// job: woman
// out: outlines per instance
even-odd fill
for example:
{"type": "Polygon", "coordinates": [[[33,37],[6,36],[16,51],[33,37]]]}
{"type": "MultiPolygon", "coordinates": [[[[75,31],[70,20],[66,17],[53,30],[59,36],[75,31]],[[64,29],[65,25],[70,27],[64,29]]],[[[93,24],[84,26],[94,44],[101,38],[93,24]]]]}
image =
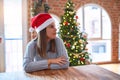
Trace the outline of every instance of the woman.
{"type": "Polygon", "coordinates": [[[25,53],[24,58],[23,66],[25,71],[27,72],[31,72],[39,70],[50,69],[59,69],[68,68],[69,66],[69,61],[66,49],[64,45],[62,40],[60,38],[56,37],[56,31],[55,24],[53,18],[49,15],[51,14],[45,13],[41,14],[39,14],[33,18],[32,17],[31,24],[32,28],[36,30],[37,34],[37,38],[35,39],[30,41],[27,46],[26,49],[25,53]]]}

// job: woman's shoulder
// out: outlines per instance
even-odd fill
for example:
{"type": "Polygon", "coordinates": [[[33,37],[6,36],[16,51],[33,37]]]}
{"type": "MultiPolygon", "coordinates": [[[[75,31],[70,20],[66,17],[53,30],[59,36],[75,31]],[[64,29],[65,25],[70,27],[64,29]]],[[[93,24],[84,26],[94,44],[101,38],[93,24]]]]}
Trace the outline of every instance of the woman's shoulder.
{"type": "Polygon", "coordinates": [[[61,38],[57,36],[55,39],[56,40],[61,40],[61,38]]]}
{"type": "Polygon", "coordinates": [[[27,45],[30,46],[35,46],[36,44],[36,40],[32,39],[33,40],[29,41],[27,45]]]}
{"type": "Polygon", "coordinates": [[[56,37],[55,40],[57,42],[59,42],[63,41],[60,37],[56,37]]]}

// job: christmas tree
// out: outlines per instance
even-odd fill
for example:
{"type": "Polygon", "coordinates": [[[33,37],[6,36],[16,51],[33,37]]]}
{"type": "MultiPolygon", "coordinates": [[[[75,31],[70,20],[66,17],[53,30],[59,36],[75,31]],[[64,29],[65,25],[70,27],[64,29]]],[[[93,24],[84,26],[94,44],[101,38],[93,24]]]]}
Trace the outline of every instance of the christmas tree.
{"type": "Polygon", "coordinates": [[[59,32],[59,36],[63,39],[65,47],[66,47],[68,53],[70,64],[70,66],[85,65],[91,63],[89,62],[90,60],[89,53],[87,51],[86,45],[88,44],[87,39],[87,34],[84,32],[80,32],[79,25],[78,21],[77,23],[78,16],[76,16],[76,12],[74,10],[74,5],[72,1],[70,0],[68,0],[65,6],[65,12],[63,16],[62,15],[61,20],[59,32]]]}
{"type": "Polygon", "coordinates": [[[40,13],[44,13],[42,12],[48,13],[48,12],[50,8],[48,4],[48,3],[43,0],[33,0],[32,9],[31,7],[31,12],[32,16],[34,16],[40,13]]]}

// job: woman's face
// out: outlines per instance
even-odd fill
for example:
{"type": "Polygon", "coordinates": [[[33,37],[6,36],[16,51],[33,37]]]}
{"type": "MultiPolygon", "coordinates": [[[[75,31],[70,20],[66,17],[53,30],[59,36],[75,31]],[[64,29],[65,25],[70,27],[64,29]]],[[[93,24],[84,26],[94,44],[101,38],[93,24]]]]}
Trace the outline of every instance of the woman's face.
{"type": "Polygon", "coordinates": [[[49,25],[48,26],[46,29],[46,33],[47,37],[48,40],[55,39],[56,35],[56,29],[54,21],[53,23],[52,23],[49,25]]]}

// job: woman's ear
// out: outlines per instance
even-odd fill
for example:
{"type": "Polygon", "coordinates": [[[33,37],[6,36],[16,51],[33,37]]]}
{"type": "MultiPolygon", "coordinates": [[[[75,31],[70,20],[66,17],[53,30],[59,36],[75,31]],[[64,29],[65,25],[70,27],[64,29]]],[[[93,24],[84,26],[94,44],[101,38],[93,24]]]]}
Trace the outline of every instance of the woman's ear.
{"type": "Polygon", "coordinates": [[[37,32],[34,30],[35,31],[31,32],[31,39],[33,39],[37,36],[37,32]]]}

